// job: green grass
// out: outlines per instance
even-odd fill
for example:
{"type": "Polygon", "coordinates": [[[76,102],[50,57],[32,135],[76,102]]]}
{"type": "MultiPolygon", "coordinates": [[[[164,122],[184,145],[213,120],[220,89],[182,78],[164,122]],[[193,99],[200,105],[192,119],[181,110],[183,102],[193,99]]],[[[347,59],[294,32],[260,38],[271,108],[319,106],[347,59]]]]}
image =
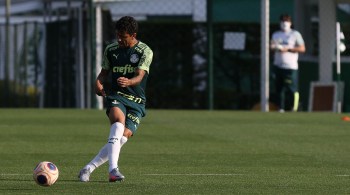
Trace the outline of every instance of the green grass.
{"type": "Polygon", "coordinates": [[[137,134],[123,147],[119,164],[126,179],[123,183],[108,183],[107,163],[93,173],[88,183],[82,183],[77,180],[77,174],[84,165],[89,162],[105,143],[109,132],[109,126],[104,111],[93,110],[49,109],[0,109],[0,194],[202,194],[350,194],[350,122],[341,121],[342,115],[330,113],[274,113],[217,111],[149,110],[147,116],[143,119],[137,134]],[[59,168],[60,176],[56,184],[50,187],[39,187],[32,179],[32,170],[38,162],[45,160],[54,162],[59,168]]]}

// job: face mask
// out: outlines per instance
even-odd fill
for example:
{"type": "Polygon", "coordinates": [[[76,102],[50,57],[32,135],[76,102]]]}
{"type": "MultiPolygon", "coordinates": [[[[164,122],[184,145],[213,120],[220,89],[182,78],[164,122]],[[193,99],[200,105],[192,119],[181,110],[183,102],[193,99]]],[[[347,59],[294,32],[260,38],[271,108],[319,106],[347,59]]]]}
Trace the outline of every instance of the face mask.
{"type": "Polygon", "coordinates": [[[283,31],[289,31],[291,28],[291,22],[285,21],[283,22],[282,23],[281,21],[280,26],[283,31]]]}

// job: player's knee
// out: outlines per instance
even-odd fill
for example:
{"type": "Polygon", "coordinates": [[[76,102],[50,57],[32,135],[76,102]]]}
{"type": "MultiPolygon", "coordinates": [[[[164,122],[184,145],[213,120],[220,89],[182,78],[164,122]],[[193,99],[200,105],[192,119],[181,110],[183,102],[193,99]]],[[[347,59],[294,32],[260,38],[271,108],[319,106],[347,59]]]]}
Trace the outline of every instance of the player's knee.
{"type": "Polygon", "coordinates": [[[132,135],[133,134],[131,130],[126,128],[125,128],[123,136],[124,136],[129,139],[132,135]]]}
{"type": "Polygon", "coordinates": [[[116,122],[121,122],[119,123],[125,124],[125,116],[123,112],[121,111],[122,110],[116,107],[114,107],[112,108],[111,109],[109,113],[109,117],[108,115],[110,122],[110,124],[112,124],[116,122]]]}

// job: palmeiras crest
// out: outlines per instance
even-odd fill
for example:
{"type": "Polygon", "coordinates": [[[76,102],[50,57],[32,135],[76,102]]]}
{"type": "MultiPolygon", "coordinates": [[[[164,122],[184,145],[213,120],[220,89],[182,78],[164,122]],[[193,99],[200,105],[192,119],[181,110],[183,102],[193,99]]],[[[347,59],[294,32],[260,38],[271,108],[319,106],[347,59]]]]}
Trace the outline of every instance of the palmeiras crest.
{"type": "Polygon", "coordinates": [[[139,60],[139,56],[136,54],[132,54],[130,57],[130,62],[135,63],[137,63],[139,60]]]}

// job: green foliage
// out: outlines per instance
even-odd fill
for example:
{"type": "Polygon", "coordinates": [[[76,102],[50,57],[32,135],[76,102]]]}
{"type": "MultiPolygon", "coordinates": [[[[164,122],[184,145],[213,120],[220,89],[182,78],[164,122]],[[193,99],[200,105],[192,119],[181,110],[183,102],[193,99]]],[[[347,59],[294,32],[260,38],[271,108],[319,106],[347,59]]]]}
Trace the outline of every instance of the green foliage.
{"type": "Polygon", "coordinates": [[[99,168],[92,174],[90,183],[82,183],[78,181],[77,174],[82,167],[93,158],[105,142],[109,131],[108,121],[103,111],[96,110],[46,109],[0,109],[0,194],[161,194],[346,194],[350,193],[350,160],[349,151],[350,123],[341,120],[342,115],[330,113],[272,113],[217,111],[149,110],[135,135],[123,148],[119,165],[126,178],[124,183],[108,183],[107,164],[99,168]],[[52,161],[58,166],[60,173],[57,183],[50,187],[39,187],[32,179],[32,171],[37,163],[45,160],[52,161]]]}

